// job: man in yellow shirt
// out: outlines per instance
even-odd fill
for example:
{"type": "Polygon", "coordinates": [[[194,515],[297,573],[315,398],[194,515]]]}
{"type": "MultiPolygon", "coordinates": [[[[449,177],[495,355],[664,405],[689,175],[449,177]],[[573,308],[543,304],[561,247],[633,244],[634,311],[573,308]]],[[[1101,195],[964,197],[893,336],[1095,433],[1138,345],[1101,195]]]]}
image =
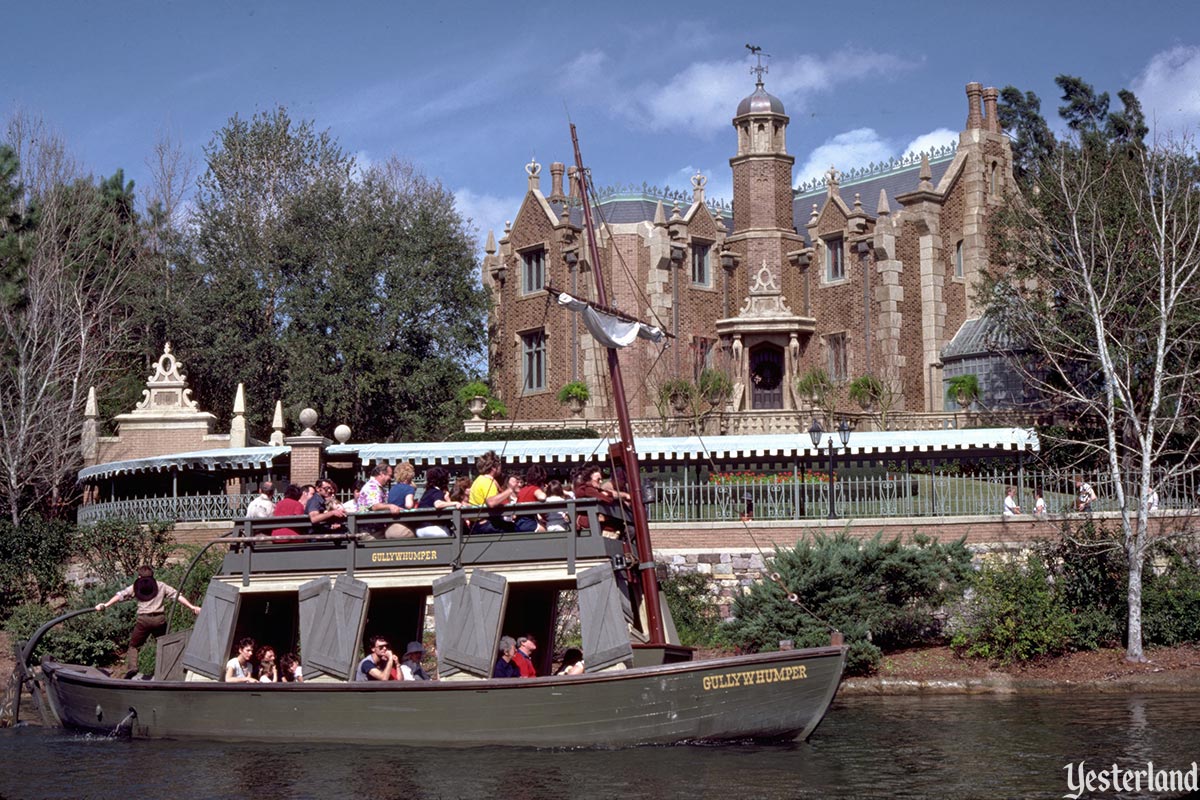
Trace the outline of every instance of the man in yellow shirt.
{"type": "MultiPolygon", "coordinates": [[[[501,458],[493,451],[489,451],[478,457],[476,463],[477,476],[472,485],[468,498],[469,505],[483,506],[500,511],[510,503],[514,501],[519,488],[519,480],[514,476],[507,479],[502,489],[499,482],[502,470],[501,458]]],[[[519,517],[514,521],[507,520],[502,513],[497,513],[484,520],[477,522],[472,529],[472,533],[486,533],[536,530],[536,517],[519,517]]]]}

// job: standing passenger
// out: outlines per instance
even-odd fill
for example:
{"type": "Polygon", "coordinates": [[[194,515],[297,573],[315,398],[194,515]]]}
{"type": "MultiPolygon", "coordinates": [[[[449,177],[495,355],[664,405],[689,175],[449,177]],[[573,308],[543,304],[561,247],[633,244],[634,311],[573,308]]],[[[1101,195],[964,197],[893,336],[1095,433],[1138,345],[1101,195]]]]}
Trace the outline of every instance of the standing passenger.
{"type": "Polygon", "coordinates": [[[126,656],[126,678],[130,678],[137,673],[138,651],[151,635],[158,637],[164,635],[167,630],[165,602],[168,597],[177,597],[179,602],[196,614],[200,614],[200,607],[194,605],[173,586],[155,581],[153,569],[146,564],[138,568],[138,577],[133,584],[117,592],[110,600],[95,605],[95,610],[99,612],[116,603],[133,598],[137,599],[137,615],[126,656]]]}
{"type": "Polygon", "coordinates": [[[259,484],[258,494],[249,504],[245,514],[246,518],[263,518],[270,517],[273,513],[275,504],[274,499],[274,487],[272,481],[265,481],[259,484]]]}

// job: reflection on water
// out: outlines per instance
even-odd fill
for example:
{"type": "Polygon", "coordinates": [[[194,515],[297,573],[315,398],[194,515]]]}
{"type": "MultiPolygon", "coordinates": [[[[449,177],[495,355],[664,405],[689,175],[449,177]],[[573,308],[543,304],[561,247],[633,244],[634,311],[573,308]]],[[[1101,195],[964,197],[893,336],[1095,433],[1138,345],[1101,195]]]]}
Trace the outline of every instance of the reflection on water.
{"type": "MultiPolygon", "coordinates": [[[[176,742],[136,742],[28,728],[0,732],[0,797],[10,800],[26,798],[167,798],[171,800],[240,797],[268,800],[292,798],[482,798],[518,797],[524,800],[587,800],[591,798],[771,798],[880,797],[897,798],[1062,797],[1067,790],[1064,765],[1082,760],[1096,766],[1142,767],[1151,759],[1157,767],[1183,769],[1200,758],[1200,694],[1162,694],[1145,696],[989,696],[916,698],[856,697],[838,701],[810,742],[771,746],[748,745],[564,751],[490,748],[447,750],[398,747],[293,744],[282,739],[278,745],[176,742]]],[[[400,732],[411,742],[420,742],[419,729],[400,732]]]]}

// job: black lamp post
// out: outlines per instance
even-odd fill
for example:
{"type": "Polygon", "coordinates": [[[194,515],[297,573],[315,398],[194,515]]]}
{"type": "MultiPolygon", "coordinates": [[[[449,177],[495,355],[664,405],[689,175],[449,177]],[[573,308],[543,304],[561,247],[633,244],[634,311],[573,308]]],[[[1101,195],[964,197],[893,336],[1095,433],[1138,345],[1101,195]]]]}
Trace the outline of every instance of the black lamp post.
{"type": "MultiPolygon", "coordinates": [[[[828,478],[829,506],[828,518],[833,519],[837,518],[834,493],[834,438],[831,434],[828,440],[829,456],[829,474],[828,478]]],[[[843,449],[847,447],[851,432],[851,428],[847,421],[843,419],[838,423],[836,430],[843,449]]],[[[810,439],[814,447],[819,450],[821,437],[824,432],[819,422],[815,418],[809,430],[810,439]]]]}

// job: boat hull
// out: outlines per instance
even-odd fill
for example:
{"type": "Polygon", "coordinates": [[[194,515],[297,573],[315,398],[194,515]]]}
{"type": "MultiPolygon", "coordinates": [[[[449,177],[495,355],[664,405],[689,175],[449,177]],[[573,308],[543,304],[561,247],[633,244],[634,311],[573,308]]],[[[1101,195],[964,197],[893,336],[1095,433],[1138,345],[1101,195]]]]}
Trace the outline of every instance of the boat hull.
{"type": "Polygon", "coordinates": [[[348,742],[451,746],[507,745],[545,747],[610,747],[702,741],[807,738],[821,721],[839,686],[846,649],[827,647],[710,660],[572,677],[418,683],[321,683],[254,685],[199,682],[126,681],[110,678],[93,669],[43,661],[42,676],[52,709],[65,727],[111,734],[123,720],[134,738],[348,742]]]}

